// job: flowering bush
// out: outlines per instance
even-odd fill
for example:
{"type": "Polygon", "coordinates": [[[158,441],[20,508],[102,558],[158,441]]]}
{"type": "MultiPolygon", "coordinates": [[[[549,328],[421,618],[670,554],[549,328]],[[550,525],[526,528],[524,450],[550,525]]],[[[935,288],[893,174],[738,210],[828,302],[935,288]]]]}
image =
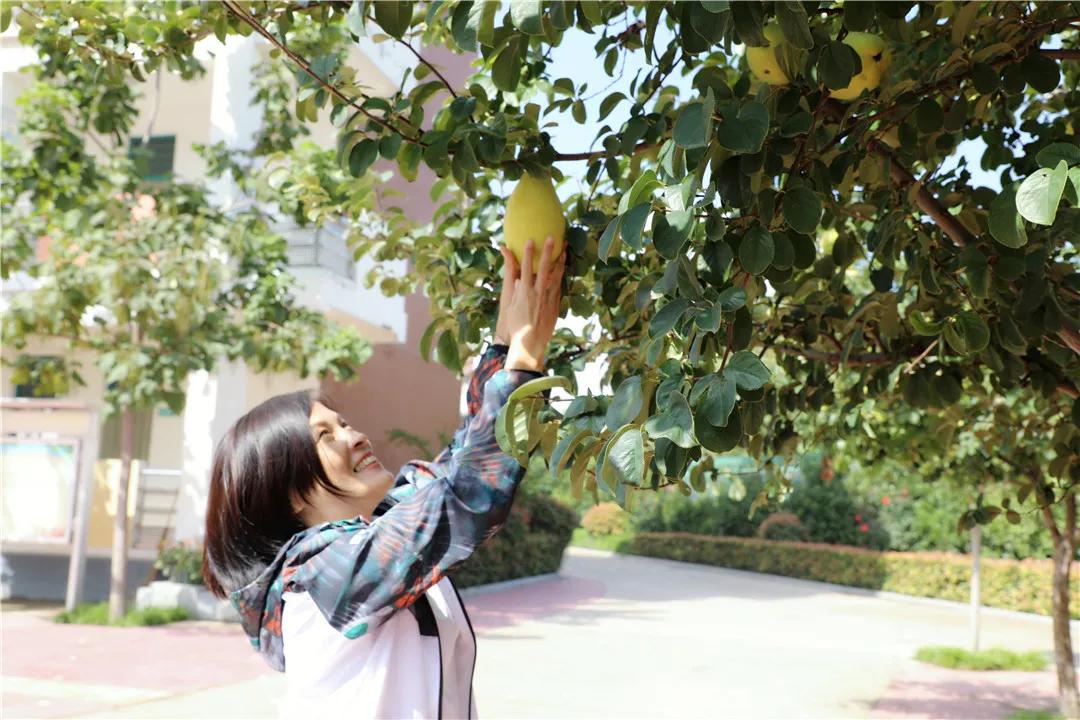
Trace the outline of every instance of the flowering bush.
{"type": "Polygon", "coordinates": [[[582,520],[582,527],[594,537],[624,534],[629,526],[629,515],[615,502],[603,502],[594,506],[587,511],[582,520]]]}

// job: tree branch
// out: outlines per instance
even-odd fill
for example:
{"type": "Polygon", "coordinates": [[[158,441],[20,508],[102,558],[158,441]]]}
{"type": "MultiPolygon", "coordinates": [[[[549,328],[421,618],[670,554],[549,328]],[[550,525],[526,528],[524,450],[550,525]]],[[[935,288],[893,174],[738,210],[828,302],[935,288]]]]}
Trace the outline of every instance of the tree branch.
{"type": "MultiPolygon", "coordinates": [[[[586,161],[604,157],[609,154],[605,151],[598,151],[575,153],[556,153],[555,161],[586,161]]],[[[637,155],[660,146],[656,143],[639,143],[629,155],[637,155]]]]}
{"type": "Polygon", "coordinates": [[[436,67],[431,62],[427,60],[408,42],[402,39],[397,40],[412,52],[412,53],[421,63],[429,68],[439,79],[454,98],[458,98],[458,95],[448,81],[436,67]]]}
{"type": "MultiPolygon", "coordinates": [[[[224,5],[229,12],[254,30],[270,43],[279,49],[307,74],[338,99],[354,108],[373,122],[401,136],[405,141],[424,146],[418,137],[412,137],[404,133],[386,121],[376,116],[356,103],[354,99],[347,96],[339,89],[322,78],[311,69],[310,65],[306,60],[275,37],[250,15],[234,0],[222,0],[224,5]]],[[[411,125],[407,120],[401,119],[406,123],[411,125]]]]}
{"type": "MultiPolygon", "coordinates": [[[[843,353],[830,353],[809,348],[799,348],[782,345],[773,345],[769,348],[782,354],[793,355],[829,364],[840,365],[843,353]]],[[[890,364],[896,361],[896,356],[883,353],[875,353],[871,354],[849,355],[844,365],[849,366],[890,364]]]]}
{"type": "Polygon", "coordinates": [[[1052,59],[1063,60],[1080,60],[1080,49],[1039,49],[1039,54],[1052,59]]]}

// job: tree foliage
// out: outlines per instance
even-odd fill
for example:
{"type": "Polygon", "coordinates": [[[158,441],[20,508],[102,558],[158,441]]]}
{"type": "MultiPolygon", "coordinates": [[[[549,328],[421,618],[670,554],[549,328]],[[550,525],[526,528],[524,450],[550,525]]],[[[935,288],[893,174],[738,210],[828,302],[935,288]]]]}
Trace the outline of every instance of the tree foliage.
{"type": "MultiPolygon", "coordinates": [[[[552,166],[558,179],[569,162],[584,162],[586,187],[566,198],[571,258],[565,309],[591,321],[591,333],[559,332],[549,363],[564,376],[590,358],[604,357],[614,396],[580,396],[561,409],[537,400],[514,405],[503,430],[521,453],[538,445],[570,471],[573,487],[595,488],[626,504],[634,489],[680,482],[690,462],[742,448],[763,462],[798,450],[797,418],[828,405],[857,421],[866,401],[895,395],[914,407],[948,409],[971,393],[989,399],[1019,394],[1067,440],[1052,446],[1054,469],[1069,487],[1079,474],[1072,400],[1080,377],[1080,280],[1076,255],[1080,153],[1075,137],[1077,8],[1072,4],[738,2],[329,2],[325,3],[132,4],[139,12],[116,12],[113,5],[26,3],[15,18],[46,58],[73,58],[100,69],[86,114],[93,127],[111,128],[121,87],[160,66],[195,73],[194,44],[203,37],[260,34],[296,80],[289,92],[275,90],[279,125],[308,122],[327,110],[338,131],[337,166],[359,183],[387,160],[408,179],[426,165],[441,179],[432,192],[441,202],[430,225],[416,229],[400,214],[386,213],[387,233],[352,235],[356,252],[380,261],[409,259],[416,270],[408,279],[373,273],[385,292],[427,291],[435,315],[422,346],[452,368],[477,345],[494,322],[503,181],[552,166]],[[403,46],[418,58],[394,97],[372,97],[347,62],[347,45],[356,36],[403,46]],[[594,117],[585,103],[593,93],[572,77],[552,77],[550,59],[570,32],[593,36],[596,60],[614,80],[594,117]],[[881,85],[847,104],[829,96],[861,71],[861,59],[841,40],[853,31],[878,33],[891,48],[894,63],[881,85]],[[769,86],[755,82],[737,46],[764,46],[766,24],[777,23],[785,40],[776,57],[790,84],[769,86]],[[555,149],[545,125],[565,113],[596,130],[597,150],[555,149]],[[435,45],[475,55],[475,73],[460,87],[450,83],[421,50],[435,45]],[[977,183],[974,162],[1000,179],[1001,192],[977,183]],[[617,73],[628,56],[645,60],[633,79],[617,73]],[[979,138],[986,146],[977,162],[957,148],[979,138]],[[624,123],[607,122],[616,108],[629,111],[624,123]],[[280,112],[286,95],[294,102],[290,119],[280,112]]],[[[320,185],[304,186],[305,165],[299,162],[274,176],[301,214],[317,218],[331,202],[320,185]]],[[[299,130],[266,142],[288,153],[299,130]]]]}

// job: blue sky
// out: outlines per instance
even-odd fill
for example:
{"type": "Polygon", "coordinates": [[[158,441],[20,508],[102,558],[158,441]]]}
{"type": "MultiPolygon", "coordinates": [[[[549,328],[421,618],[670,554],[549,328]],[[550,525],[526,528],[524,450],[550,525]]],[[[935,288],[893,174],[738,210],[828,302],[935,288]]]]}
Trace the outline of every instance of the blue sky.
{"type": "MultiPolygon", "coordinates": [[[[550,113],[543,121],[557,120],[558,125],[549,129],[554,147],[561,152],[580,152],[589,150],[600,127],[606,123],[617,130],[629,117],[629,101],[620,103],[603,122],[597,120],[600,104],[609,93],[620,90],[629,95],[628,89],[637,71],[645,66],[644,52],[630,53],[620,78],[620,70],[616,68],[615,79],[606,75],[600,59],[596,57],[594,46],[600,34],[588,34],[572,28],[564,36],[562,44],[552,50],[552,61],[548,68],[552,78],[570,77],[578,87],[585,82],[588,86],[587,94],[592,98],[585,101],[588,121],[580,126],[571,116],[569,111],[550,113]]],[[[984,186],[1000,192],[999,174],[982,171],[978,161],[986,147],[981,139],[962,142],[958,147],[958,152],[944,163],[938,175],[955,168],[962,158],[973,176],[972,187],[984,186]]],[[[691,76],[682,76],[677,68],[666,83],[680,87],[680,97],[685,99],[691,96],[691,76]]],[[[588,164],[584,162],[565,162],[558,166],[570,178],[583,178],[588,164]]],[[[661,24],[657,31],[656,46],[661,49],[675,40],[673,33],[661,24]]],[[[564,197],[577,191],[580,185],[572,180],[560,187],[560,195],[564,197]]],[[[736,53],[741,52],[741,45],[733,48],[736,53]]]]}

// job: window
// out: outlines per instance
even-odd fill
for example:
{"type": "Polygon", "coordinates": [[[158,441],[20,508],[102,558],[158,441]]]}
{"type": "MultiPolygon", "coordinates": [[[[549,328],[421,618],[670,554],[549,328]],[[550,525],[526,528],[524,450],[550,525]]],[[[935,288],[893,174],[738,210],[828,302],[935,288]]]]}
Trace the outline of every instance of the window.
{"type": "Polygon", "coordinates": [[[143,180],[151,182],[162,182],[171,179],[173,172],[173,168],[176,139],[175,135],[151,136],[146,152],[142,149],[143,143],[143,137],[134,137],[130,140],[129,149],[129,156],[135,160],[138,171],[143,180]]]}
{"type": "Polygon", "coordinates": [[[56,356],[36,356],[22,355],[17,360],[12,378],[14,385],[14,397],[19,398],[54,398],[66,394],[67,388],[63,378],[57,375],[58,366],[61,365],[61,358],[56,356]]]}

